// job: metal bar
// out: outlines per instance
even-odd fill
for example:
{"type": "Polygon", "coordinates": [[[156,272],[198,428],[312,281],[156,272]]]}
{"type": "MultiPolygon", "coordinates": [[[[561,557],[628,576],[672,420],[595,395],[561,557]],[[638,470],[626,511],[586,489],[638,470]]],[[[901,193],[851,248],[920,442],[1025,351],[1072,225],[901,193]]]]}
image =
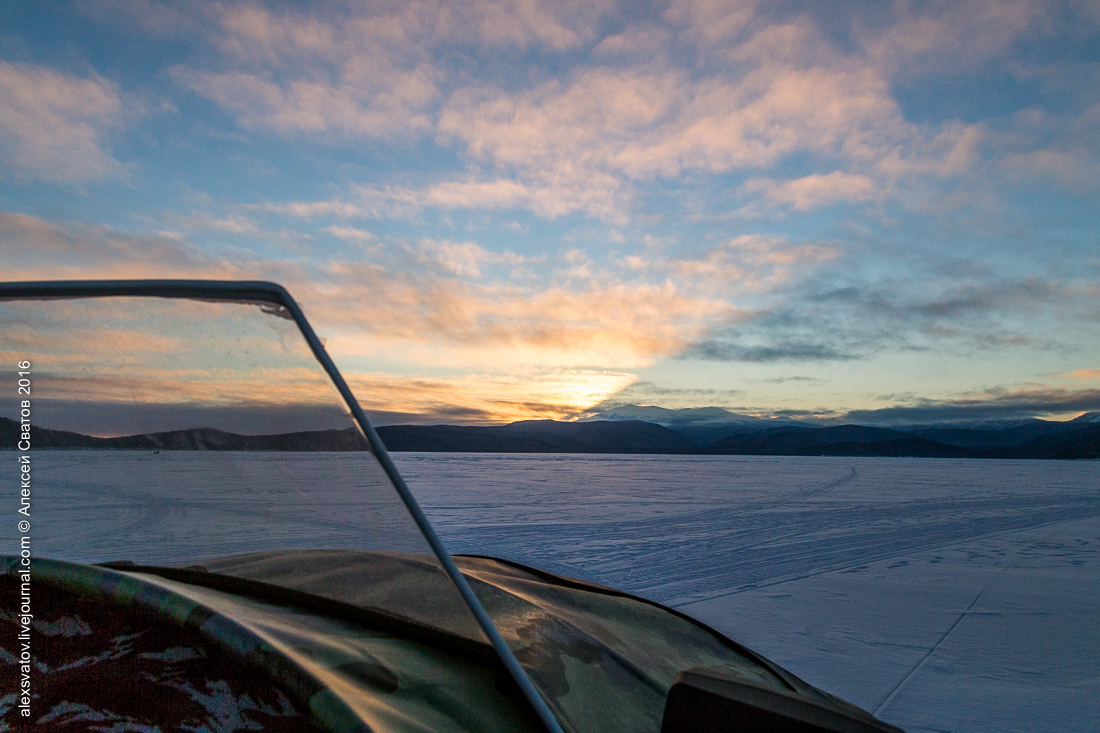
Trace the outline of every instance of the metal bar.
{"type": "Polygon", "coordinates": [[[258,302],[282,305],[288,310],[317,360],[328,375],[347,404],[377,459],[423,535],[497,653],[550,733],[565,733],[547,703],[510,650],[419,506],[361,407],[300,308],[285,288],[275,283],[263,281],[155,280],[104,280],[100,281],[14,282],[0,283],[0,300],[131,296],[221,300],[235,302],[258,302]]]}
{"type": "Polygon", "coordinates": [[[12,282],[0,283],[0,300],[25,299],[59,299],[89,297],[136,296],[197,299],[212,299],[240,302],[259,302],[282,304],[291,297],[282,287],[274,283],[262,281],[153,280],[122,280],[114,281],[103,280],[99,281],[12,282]]]}

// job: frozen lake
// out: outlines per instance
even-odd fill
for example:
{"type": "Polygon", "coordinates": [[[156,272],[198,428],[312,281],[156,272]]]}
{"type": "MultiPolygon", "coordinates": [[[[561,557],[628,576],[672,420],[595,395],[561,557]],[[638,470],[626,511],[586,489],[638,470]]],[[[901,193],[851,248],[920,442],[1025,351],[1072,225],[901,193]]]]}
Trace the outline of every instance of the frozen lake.
{"type": "Polygon", "coordinates": [[[396,461],[452,552],[498,555],[626,590],[686,611],[785,666],[808,681],[864,707],[911,732],[1096,732],[1100,725],[1100,463],[866,458],[395,454],[396,461]]]}
{"type": "MultiPolygon", "coordinates": [[[[926,459],[525,455],[405,453],[394,457],[451,552],[499,556],[636,593],[688,612],[815,683],[911,731],[1100,731],[1100,462],[991,461],[926,459]]],[[[41,451],[35,453],[34,553],[77,560],[133,559],[139,562],[180,562],[274,547],[316,546],[419,550],[422,546],[376,467],[364,454],[41,451]]],[[[10,526],[3,527],[0,540],[11,547],[10,526]]]]}

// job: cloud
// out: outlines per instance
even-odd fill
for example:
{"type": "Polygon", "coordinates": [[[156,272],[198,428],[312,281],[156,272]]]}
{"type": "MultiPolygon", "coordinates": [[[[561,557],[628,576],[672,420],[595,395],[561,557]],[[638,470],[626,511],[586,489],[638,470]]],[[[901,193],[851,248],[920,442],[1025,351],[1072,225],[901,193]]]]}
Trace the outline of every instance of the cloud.
{"type": "MultiPolygon", "coordinates": [[[[670,283],[653,284],[592,277],[572,288],[558,284],[520,286],[491,274],[494,266],[512,267],[524,261],[518,254],[490,251],[472,243],[430,240],[378,248],[371,263],[342,260],[294,261],[240,255],[231,261],[208,255],[176,236],[131,236],[103,227],[57,224],[24,214],[0,213],[0,255],[5,263],[5,276],[14,280],[82,278],[158,278],[273,279],[286,285],[326,340],[328,350],[349,375],[368,408],[428,420],[457,419],[451,410],[468,410],[467,419],[506,421],[528,417],[565,417],[596,403],[635,380],[622,369],[644,366],[684,348],[710,318],[729,314],[733,309],[721,299],[683,293],[670,283]],[[409,377],[424,369],[449,372],[449,376],[409,377]],[[389,368],[370,368],[380,360],[389,368]]],[[[184,396],[201,392],[201,381],[186,385],[186,375],[164,372],[157,383],[184,396]]],[[[253,382],[234,386],[230,397],[246,395],[253,382]]],[[[163,389],[148,393],[149,400],[167,400],[163,389]]],[[[137,389],[141,385],[119,383],[116,390],[137,389]]]]}
{"type": "Polygon", "coordinates": [[[1064,302],[1075,294],[1072,288],[1050,277],[1035,276],[1013,279],[989,273],[966,272],[965,263],[955,263],[960,270],[957,277],[942,276],[934,285],[923,284],[917,287],[892,279],[878,284],[841,287],[812,295],[809,299],[820,303],[853,308],[864,318],[875,317],[898,324],[902,323],[940,332],[950,323],[960,326],[968,323],[989,335],[995,335],[988,319],[999,314],[1037,312],[1053,303],[1064,302]]]}
{"type": "Polygon", "coordinates": [[[1080,110],[1072,110],[1056,114],[1030,109],[1015,114],[991,136],[991,143],[999,153],[998,168],[1013,181],[1027,183],[1055,184],[1072,193],[1092,192],[1096,189],[1100,175],[1100,101],[1080,110]]]}
{"type": "Polygon", "coordinates": [[[702,404],[717,406],[732,404],[733,400],[744,396],[745,392],[741,390],[702,388],[680,388],[664,386],[645,380],[632,383],[617,391],[606,399],[587,408],[586,412],[595,413],[630,405],[659,405],[667,409],[676,409],[682,407],[696,407],[702,404]]]}
{"type": "Polygon", "coordinates": [[[132,235],[105,227],[76,224],[65,225],[17,212],[0,212],[0,250],[5,266],[5,279],[17,280],[162,277],[170,275],[178,277],[240,277],[253,273],[245,266],[229,264],[226,260],[207,256],[175,235],[132,235]]]}
{"type": "Polygon", "coordinates": [[[0,61],[0,154],[6,163],[27,176],[41,180],[65,183],[71,183],[122,177],[126,170],[103,148],[109,133],[122,124],[125,113],[122,97],[115,84],[95,75],[85,78],[64,74],[39,66],[0,61]]]}
{"type": "Polygon", "coordinates": [[[567,370],[557,369],[524,374],[504,375],[489,373],[464,375],[459,377],[421,377],[380,373],[348,373],[346,378],[365,409],[380,415],[385,423],[505,423],[526,419],[565,419],[602,401],[636,380],[632,374],[593,370],[567,370]]]}
{"type": "MultiPolygon", "coordinates": [[[[362,138],[434,142],[458,150],[465,170],[449,179],[412,187],[376,187],[375,198],[400,212],[427,207],[446,209],[528,209],[549,218],[578,213],[620,223],[628,219],[641,191],[655,180],[749,172],[755,176],[742,190],[802,212],[834,203],[877,200],[904,177],[955,175],[973,163],[980,127],[956,122],[935,126],[908,123],[894,98],[877,36],[862,39],[865,56],[830,42],[808,16],[771,17],[754,3],[680,2],[607,25],[611,6],[601,3],[479,2],[457,5],[427,0],[416,4],[378,3],[362,8],[307,14],[248,5],[211,6],[213,55],[206,66],[178,65],[169,70],[176,82],[217,103],[246,127],[343,143],[362,138]],[[810,156],[835,170],[792,180],[758,176],[795,155],[810,156]],[[521,51],[548,62],[520,79],[514,72],[521,51]],[[605,26],[617,32],[599,37],[605,26]]],[[[372,210],[384,216],[396,210],[385,204],[372,210]]]]}
{"type": "Polygon", "coordinates": [[[544,368],[600,367],[618,370],[646,365],[686,348],[712,318],[731,317],[737,310],[715,294],[686,292],[672,282],[624,281],[609,273],[595,274],[569,285],[556,282],[519,284],[492,272],[493,266],[513,267],[524,263],[519,254],[489,251],[473,243],[431,240],[372,249],[371,261],[332,259],[321,261],[284,260],[240,250],[232,258],[211,256],[175,235],[132,236],[104,227],[58,224],[20,213],[0,213],[0,248],[7,277],[16,280],[81,278],[188,277],[277,280],[288,286],[328,338],[331,351],[352,358],[398,352],[423,365],[506,370],[538,365],[544,368]]]}
{"type": "Polygon", "coordinates": [[[176,37],[186,35],[195,31],[198,25],[196,18],[176,8],[155,0],[78,0],[75,5],[79,11],[92,18],[113,27],[124,27],[131,28],[149,37],[156,38],[176,37]]]}
{"type": "Polygon", "coordinates": [[[1005,157],[1001,163],[1002,167],[1012,178],[1032,181],[1039,180],[1053,180],[1064,188],[1076,192],[1081,190],[1095,188],[1100,174],[1100,164],[1095,155],[1095,148],[1074,151],[1046,149],[1014,154],[1005,157]]]}
{"type": "Polygon", "coordinates": [[[746,362],[764,363],[773,362],[795,362],[846,361],[859,358],[857,354],[842,351],[827,344],[811,342],[785,342],[767,345],[747,345],[718,341],[705,341],[696,344],[678,357],[682,359],[695,359],[707,361],[746,362]]]}
{"type": "Polygon", "coordinates": [[[328,226],[322,230],[340,238],[350,241],[363,242],[372,242],[378,239],[375,235],[368,231],[351,227],[341,226],[328,226]]]}
{"type": "Polygon", "coordinates": [[[836,171],[825,175],[815,174],[798,179],[783,181],[776,181],[768,179],[751,179],[742,186],[742,190],[747,193],[761,193],[769,200],[775,203],[787,206],[796,211],[807,211],[838,203],[860,203],[872,200],[880,196],[882,192],[869,177],[836,171]]]}
{"type": "Polygon", "coordinates": [[[347,62],[351,66],[378,48],[427,47],[444,43],[493,48],[566,50],[593,38],[599,18],[612,7],[608,2],[505,0],[479,0],[458,5],[441,0],[427,0],[413,4],[390,0],[363,6],[351,5],[343,12],[337,10],[324,14],[314,12],[276,11],[244,4],[219,8],[219,42],[224,50],[242,59],[263,60],[285,59],[292,64],[311,59],[347,62]]]}
{"type": "Polygon", "coordinates": [[[560,51],[576,47],[592,38],[597,20],[607,9],[606,3],[487,0],[461,4],[427,0],[418,3],[382,2],[323,13],[268,9],[251,4],[213,5],[205,13],[214,22],[211,40],[220,53],[210,60],[222,69],[177,65],[169,71],[176,81],[231,112],[243,127],[272,130],[281,134],[306,133],[405,139],[429,131],[433,126],[432,106],[439,98],[451,64],[443,63],[433,53],[443,46],[468,57],[470,46],[486,49],[542,49],[560,51]]]}
{"type": "Polygon", "coordinates": [[[546,218],[553,218],[576,211],[585,211],[608,220],[622,221],[626,196],[615,181],[608,179],[604,188],[595,188],[589,185],[531,186],[511,179],[475,180],[467,178],[426,185],[420,189],[395,185],[380,187],[353,185],[348,200],[338,198],[314,202],[304,201],[266,204],[254,207],[276,213],[283,213],[302,218],[311,218],[330,214],[345,218],[380,219],[417,219],[426,208],[447,210],[464,209],[485,211],[515,209],[526,209],[546,218]]]}
{"type": "Polygon", "coordinates": [[[391,75],[389,88],[381,91],[345,84],[334,85],[324,82],[294,81],[281,85],[255,75],[239,72],[202,72],[177,65],[169,71],[175,80],[215,102],[235,115],[239,124],[247,128],[266,128],[282,133],[300,132],[371,136],[384,138],[410,135],[430,129],[432,123],[423,111],[436,93],[429,69],[414,69],[391,75]]]}
{"type": "Polygon", "coordinates": [[[491,264],[501,264],[518,265],[524,261],[523,257],[510,252],[498,253],[487,250],[472,242],[435,241],[426,239],[421,241],[416,253],[418,262],[437,264],[457,276],[469,278],[478,278],[482,276],[481,267],[491,264]]]}
{"type": "Polygon", "coordinates": [[[511,369],[533,364],[561,367],[598,365],[618,369],[641,367],[683,349],[700,333],[706,320],[735,310],[724,301],[681,293],[674,285],[620,282],[586,282],[577,288],[560,286],[520,287],[497,280],[475,283],[432,272],[413,272],[369,264],[339,263],[323,274],[324,279],[338,283],[341,294],[340,313],[333,313],[332,307],[311,306],[310,313],[329,324],[340,324],[339,332],[330,334],[332,349],[351,356],[392,351],[396,342],[403,342],[419,363],[441,366],[460,364],[511,369]]]}
{"type": "Polygon", "coordinates": [[[665,13],[665,19],[682,28],[682,33],[688,37],[693,44],[705,47],[712,46],[737,39],[754,18],[756,2],[752,0],[735,0],[731,2],[715,2],[711,0],[675,0],[669,3],[665,13]]]}
{"type": "Polygon", "coordinates": [[[363,218],[372,216],[372,212],[357,204],[334,199],[324,201],[306,202],[302,201],[277,204],[247,205],[246,207],[275,213],[282,213],[306,219],[327,215],[334,215],[341,218],[363,218]]]}
{"type": "Polygon", "coordinates": [[[1016,419],[1040,416],[1063,415],[1100,410],[1100,389],[1071,390],[1042,386],[1016,388],[997,387],[957,398],[941,400],[921,399],[909,404],[874,410],[857,410],[848,412],[845,416],[846,421],[868,424],[913,424],[994,419],[1016,419]]]}
{"type": "MultiPolygon", "coordinates": [[[[463,143],[470,158],[513,173],[519,181],[555,192],[569,191],[571,195],[555,197],[565,211],[581,211],[605,218],[629,205],[631,194],[625,183],[678,177],[691,172],[720,174],[735,170],[772,167],[789,155],[802,152],[841,157],[870,166],[882,163],[891,175],[901,174],[923,156],[940,155],[918,130],[904,123],[882,80],[867,71],[817,66],[803,69],[783,64],[760,63],[742,76],[693,78],[687,72],[673,69],[653,73],[637,69],[582,68],[566,83],[554,81],[524,93],[459,90],[440,113],[439,132],[463,143]]],[[[797,204],[815,205],[839,189],[848,200],[869,195],[868,181],[853,175],[819,183],[811,178],[774,191],[797,204]]]]}
{"type": "Polygon", "coordinates": [[[829,407],[780,409],[769,407],[737,405],[732,399],[740,396],[735,391],[723,396],[712,390],[677,390],[665,390],[643,381],[627,387],[591,409],[595,411],[631,404],[644,404],[656,397],[664,407],[667,399],[676,406],[697,407],[704,404],[718,406],[735,413],[763,417],[795,419],[817,424],[924,425],[942,423],[967,424],[992,420],[1019,420],[1053,416],[1062,418],[1100,409],[1100,389],[1068,390],[1042,385],[1034,385],[1014,388],[996,387],[946,399],[923,399],[908,395],[886,396],[906,403],[880,409],[847,411],[829,407]]]}
{"type": "MultiPolygon", "coordinates": [[[[860,273],[856,254],[829,261],[826,248],[822,267],[802,266],[795,257],[790,270],[781,269],[762,280],[761,292],[768,295],[758,306],[724,323],[716,321],[696,343],[678,355],[679,359],[746,363],[799,362],[838,362],[866,360],[885,353],[924,352],[956,357],[995,350],[1013,354],[1013,358],[1041,351],[1081,348],[1075,341],[1060,341],[1060,333],[1049,328],[1050,318],[1076,321],[1082,329],[1091,329],[1092,316],[1085,311],[1095,298],[1089,289],[1051,277],[1007,278],[969,263],[952,260],[925,263],[932,272],[911,273],[904,279],[889,273],[860,273]]],[[[752,279],[746,282],[751,293],[752,279]]]]}
{"type": "Polygon", "coordinates": [[[1079,369],[1068,373],[1066,376],[1077,379],[1100,379],[1100,369],[1079,369]]]}
{"type": "Polygon", "coordinates": [[[260,230],[254,222],[244,216],[237,214],[221,217],[213,216],[203,212],[196,211],[188,215],[181,215],[169,214],[164,217],[166,221],[176,225],[185,230],[242,235],[257,234],[260,230]]]}
{"type": "Polygon", "coordinates": [[[740,294],[772,290],[785,283],[797,273],[804,274],[812,270],[815,265],[833,259],[838,253],[835,247],[811,242],[794,243],[781,238],[757,235],[741,235],[702,252],[667,259],[658,257],[649,258],[644,265],[646,269],[665,269],[701,289],[722,292],[735,288],[740,294]]]}
{"type": "Polygon", "coordinates": [[[529,185],[515,180],[498,178],[490,181],[448,181],[433,185],[422,192],[409,191],[408,195],[416,198],[419,206],[440,208],[495,209],[525,208],[547,218],[552,218],[576,211],[583,211],[608,220],[620,220],[626,197],[618,183],[611,176],[598,176],[582,185],[577,181],[552,181],[529,185]]]}
{"type": "Polygon", "coordinates": [[[958,69],[980,67],[996,57],[1003,57],[1008,49],[1022,38],[1041,38],[1049,33],[1057,14],[1049,3],[1035,0],[968,0],[947,5],[895,3],[888,12],[885,27],[876,30],[864,26],[858,35],[865,53],[891,75],[907,77],[938,72],[957,73],[958,69]]]}
{"type": "Polygon", "coordinates": [[[644,23],[636,27],[625,29],[621,32],[604,37],[592,50],[592,54],[595,58],[612,63],[631,61],[636,62],[663,58],[672,36],[668,30],[651,24],[644,23]]]}

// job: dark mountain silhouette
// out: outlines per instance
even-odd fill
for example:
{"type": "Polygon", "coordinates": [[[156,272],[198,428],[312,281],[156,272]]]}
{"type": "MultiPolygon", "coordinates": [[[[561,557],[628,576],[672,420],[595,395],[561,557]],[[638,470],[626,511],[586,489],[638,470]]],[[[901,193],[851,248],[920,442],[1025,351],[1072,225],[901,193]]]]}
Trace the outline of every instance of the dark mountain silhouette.
{"type": "Polygon", "coordinates": [[[1043,421],[1037,420],[1023,425],[996,430],[984,429],[940,428],[922,428],[906,429],[904,432],[910,435],[943,443],[965,447],[1011,446],[1049,435],[1075,431],[1087,427],[1089,423],[1043,421]]]}
{"type": "Polygon", "coordinates": [[[737,455],[807,455],[973,457],[973,451],[888,429],[850,425],[817,428],[789,426],[769,429],[755,433],[734,435],[706,446],[705,452],[712,454],[737,455]]]}
{"type": "MultiPolygon", "coordinates": [[[[72,432],[31,427],[31,449],[111,449],[134,450],[227,450],[266,451],[344,451],[366,449],[367,443],[356,429],[315,431],[265,435],[241,435],[211,428],[200,428],[105,438],[90,436],[72,432]]],[[[0,416],[0,449],[15,449],[18,441],[18,423],[0,416]]]]}
{"type": "Polygon", "coordinates": [[[1089,459],[1100,459],[1100,423],[1084,423],[1078,428],[1043,436],[1015,445],[998,448],[984,452],[984,457],[999,458],[1089,459]]]}
{"type": "Polygon", "coordinates": [[[638,421],[571,423],[546,420],[516,422],[501,426],[426,426],[412,425],[382,426],[376,430],[389,451],[434,451],[479,452],[682,454],[699,452],[698,446],[674,431],[659,425],[638,421]]]}
{"type": "MultiPolygon", "coordinates": [[[[380,437],[390,451],[532,453],[824,456],[1055,459],[1100,459],[1100,422],[1085,420],[1060,423],[1039,420],[1002,429],[954,428],[901,429],[847,425],[824,427],[786,426],[739,432],[701,445],[698,432],[685,427],[687,435],[669,427],[644,421],[619,419],[614,421],[560,422],[549,420],[523,421],[501,426],[395,425],[377,428],[380,437]]],[[[267,435],[241,435],[210,428],[201,428],[106,438],[35,427],[31,433],[32,449],[214,450],[272,451],[341,451],[366,449],[366,442],[355,428],[267,435]]],[[[18,440],[18,423],[0,417],[0,448],[14,450],[18,440]]]]}
{"type": "Polygon", "coordinates": [[[494,427],[398,425],[378,427],[379,435],[390,451],[544,453],[630,453],[733,455],[876,456],[958,458],[1100,458],[1100,425],[1038,422],[1048,426],[1046,433],[1029,425],[1002,429],[953,429],[950,442],[934,440],[912,431],[853,425],[822,427],[785,426],[729,435],[703,446],[677,430],[645,422],[628,420],[581,422],[560,422],[545,420],[521,422],[494,427]]]}

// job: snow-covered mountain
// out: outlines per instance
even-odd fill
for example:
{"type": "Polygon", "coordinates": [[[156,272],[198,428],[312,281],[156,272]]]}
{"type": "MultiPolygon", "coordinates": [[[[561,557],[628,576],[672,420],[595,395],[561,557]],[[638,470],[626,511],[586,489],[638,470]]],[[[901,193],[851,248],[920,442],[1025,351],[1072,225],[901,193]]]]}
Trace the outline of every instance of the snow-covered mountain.
{"type": "Polygon", "coordinates": [[[788,419],[763,418],[735,413],[716,407],[671,409],[654,406],[627,405],[607,410],[581,420],[583,422],[612,421],[641,421],[657,424],[677,432],[701,447],[736,434],[756,432],[774,427],[805,424],[788,419]]]}
{"type": "Polygon", "coordinates": [[[610,421],[625,421],[636,420],[658,424],[671,428],[693,426],[697,427],[726,425],[769,426],[776,421],[752,416],[736,414],[717,407],[671,409],[654,406],[625,405],[607,410],[579,420],[579,422],[610,421]]]}
{"type": "Polygon", "coordinates": [[[1092,411],[1081,415],[1069,422],[1078,424],[1083,423],[1100,423],[1100,411],[1092,411]]]}

